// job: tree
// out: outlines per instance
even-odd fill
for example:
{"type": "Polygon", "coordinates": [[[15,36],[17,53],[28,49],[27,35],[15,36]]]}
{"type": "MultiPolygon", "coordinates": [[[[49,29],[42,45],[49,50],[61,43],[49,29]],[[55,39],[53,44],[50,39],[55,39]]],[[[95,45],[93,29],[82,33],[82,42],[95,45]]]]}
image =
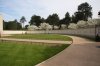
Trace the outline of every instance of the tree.
{"type": "Polygon", "coordinates": [[[39,26],[44,20],[44,18],[39,17],[41,16],[33,15],[31,18],[30,23],[29,21],[30,25],[34,25],[39,26]]]}
{"type": "Polygon", "coordinates": [[[7,25],[9,23],[3,20],[3,30],[7,30],[7,25]]]}
{"type": "Polygon", "coordinates": [[[59,24],[59,16],[55,13],[56,14],[49,15],[46,20],[46,22],[50,24],[51,25],[53,25],[53,30],[54,28],[54,26],[59,24]]]}
{"type": "Polygon", "coordinates": [[[59,24],[59,29],[61,29],[61,25],[63,24],[64,20],[65,19],[61,19],[60,21],[59,19],[59,23],[58,26],[59,24]]]}
{"type": "Polygon", "coordinates": [[[62,24],[65,24],[68,28],[69,23],[71,22],[71,18],[69,13],[68,11],[65,15],[65,17],[59,21],[59,29],[60,29],[62,24]]]}
{"type": "Polygon", "coordinates": [[[75,16],[75,20],[74,18],[75,22],[76,23],[81,20],[84,20],[84,13],[80,12],[75,12],[74,14],[75,16]]]}
{"type": "Polygon", "coordinates": [[[72,15],[71,19],[71,23],[77,23],[78,22],[78,18],[77,20],[75,15],[72,15]]]}
{"type": "Polygon", "coordinates": [[[71,21],[71,18],[68,11],[65,15],[64,21],[64,25],[65,24],[68,26],[71,21]]]}
{"type": "Polygon", "coordinates": [[[29,25],[25,25],[25,29],[27,30],[29,25]]]}
{"type": "Polygon", "coordinates": [[[78,12],[83,14],[83,20],[86,21],[89,19],[87,18],[92,18],[92,9],[91,5],[90,5],[86,2],[81,4],[78,6],[78,12]]]}
{"type": "Polygon", "coordinates": [[[23,28],[24,28],[24,24],[26,21],[25,17],[23,15],[20,20],[20,24],[21,23],[23,28]]]}
{"type": "Polygon", "coordinates": [[[14,21],[7,21],[9,22],[3,21],[3,29],[6,30],[18,30],[22,29],[22,27],[20,23],[17,23],[19,22],[15,19],[14,21]]]}
{"type": "Polygon", "coordinates": [[[98,13],[98,17],[100,17],[100,10],[98,13]]]}
{"type": "Polygon", "coordinates": [[[98,15],[100,15],[100,11],[99,10],[98,15]]]}
{"type": "Polygon", "coordinates": [[[16,19],[13,21],[16,25],[16,30],[21,30],[22,28],[21,24],[16,20],[18,19],[16,19]]]}

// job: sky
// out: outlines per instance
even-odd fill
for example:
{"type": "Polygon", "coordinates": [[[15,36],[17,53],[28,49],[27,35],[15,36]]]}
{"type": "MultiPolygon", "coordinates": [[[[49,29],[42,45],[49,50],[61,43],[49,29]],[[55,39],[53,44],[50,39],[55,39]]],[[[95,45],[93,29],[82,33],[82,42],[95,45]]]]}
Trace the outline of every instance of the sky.
{"type": "Polygon", "coordinates": [[[16,19],[19,21],[22,16],[26,16],[25,17],[27,21],[27,23],[28,23],[32,15],[38,15],[42,17],[47,18],[48,16],[49,15],[55,13],[57,13],[59,15],[60,19],[64,18],[66,12],[69,12],[71,16],[73,14],[75,14],[73,13],[77,11],[78,4],[79,5],[82,3],[87,2],[93,7],[92,10],[93,14],[93,18],[98,18],[98,11],[100,11],[100,0],[0,0],[0,14],[4,17],[2,18],[6,21],[10,21],[16,19]]]}

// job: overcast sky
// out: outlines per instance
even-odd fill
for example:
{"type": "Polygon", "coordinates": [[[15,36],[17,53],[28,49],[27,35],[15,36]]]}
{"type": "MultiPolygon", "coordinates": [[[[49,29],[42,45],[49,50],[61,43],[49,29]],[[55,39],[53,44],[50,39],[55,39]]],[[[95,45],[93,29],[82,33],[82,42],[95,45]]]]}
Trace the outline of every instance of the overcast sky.
{"type": "Polygon", "coordinates": [[[16,19],[18,20],[22,17],[20,16],[25,16],[27,21],[29,21],[31,16],[35,14],[45,18],[47,18],[47,16],[51,14],[56,13],[59,15],[60,19],[63,18],[66,12],[69,12],[71,16],[76,10],[77,12],[77,9],[78,5],[82,3],[87,2],[93,7],[93,18],[97,18],[98,17],[97,13],[98,15],[98,11],[100,11],[100,0],[0,0],[0,14],[2,14],[4,19],[5,20],[7,21],[16,19]]]}

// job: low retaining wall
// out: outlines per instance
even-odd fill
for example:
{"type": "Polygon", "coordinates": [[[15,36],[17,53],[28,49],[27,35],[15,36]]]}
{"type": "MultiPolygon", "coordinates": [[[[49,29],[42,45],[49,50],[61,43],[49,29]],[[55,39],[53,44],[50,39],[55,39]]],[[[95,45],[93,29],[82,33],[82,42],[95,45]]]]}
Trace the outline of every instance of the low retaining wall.
{"type": "Polygon", "coordinates": [[[23,34],[24,33],[25,35],[26,31],[17,31],[9,30],[5,30],[1,33],[4,34],[23,34]]]}
{"type": "MultiPolygon", "coordinates": [[[[89,38],[95,39],[95,33],[96,35],[95,30],[95,28],[82,28],[80,29],[71,29],[61,30],[57,30],[43,31],[44,30],[38,31],[3,31],[3,34],[20,34],[25,33],[23,34],[27,33],[31,33],[34,34],[39,33],[43,33],[56,34],[61,34],[72,35],[83,36],[89,38]]],[[[100,37],[100,32],[99,35],[100,37]]]]}
{"type": "MultiPolygon", "coordinates": [[[[37,33],[43,33],[56,34],[60,34],[73,35],[81,36],[89,38],[95,39],[95,33],[96,35],[95,30],[95,28],[82,28],[84,29],[80,28],[82,29],[71,29],[61,30],[57,30],[45,31],[31,31],[27,33],[34,33],[32,34],[37,33]]],[[[100,34],[99,35],[100,37],[100,34]]]]}
{"type": "Polygon", "coordinates": [[[82,36],[95,39],[95,28],[83,28],[85,29],[80,29],[70,30],[72,29],[62,30],[52,31],[48,32],[51,33],[64,34],[73,35],[82,36]]]}

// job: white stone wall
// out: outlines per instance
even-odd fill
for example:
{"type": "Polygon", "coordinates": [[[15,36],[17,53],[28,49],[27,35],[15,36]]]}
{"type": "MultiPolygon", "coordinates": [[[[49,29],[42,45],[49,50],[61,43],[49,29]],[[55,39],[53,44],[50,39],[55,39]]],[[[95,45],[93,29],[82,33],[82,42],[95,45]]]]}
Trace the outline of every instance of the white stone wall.
{"type": "Polygon", "coordinates": [[[82,29],[77,29],[71,30],[73,29],[62,30],[52,31],[48,33],[51,33],[64,34],[72,35],[85,36],[83,37],[93,38],[94,40],[95,36],[95,28],[86,28],[82,29]]]}
{"type": "Polygon", "coordinates": [[[5,30],[4,29],[3,34],[25,34],[27,32],[25,31],[19,31],[9,30],[5,30]]]}
{"type": "Polygon", "coordinates": [[[45,31],[28,31],[28,33],[34,33],[32,34],[37,33],[44,33],[57,34],[62,34],[71,35],[75,35],[82,36],[95,39],[95,28],[94,27],[92,28],[85,28],[77,29],[73,29],[61,30],[57,30],[45,31]]]}
{"type": "Polygon", "coordinates": [[[22,34],[28,33],[35,34],[39,33],[43,33],[56,34],[62,34],[71,35],[75,35],[82,36],[95,39],[95,28],[84,28],[82,29],[76,29],[72,30],[74,29],[61,30],[57,30],[45,31],[44,30],[38,31],[3,31],[3,34],[21,34],[24,33],[22,34]]]}
{"type": "Polygon", "coordinates": [[[0,33],[2,33],[3,29],[3,19],[1,15],[0,16],[0,33]]]}

